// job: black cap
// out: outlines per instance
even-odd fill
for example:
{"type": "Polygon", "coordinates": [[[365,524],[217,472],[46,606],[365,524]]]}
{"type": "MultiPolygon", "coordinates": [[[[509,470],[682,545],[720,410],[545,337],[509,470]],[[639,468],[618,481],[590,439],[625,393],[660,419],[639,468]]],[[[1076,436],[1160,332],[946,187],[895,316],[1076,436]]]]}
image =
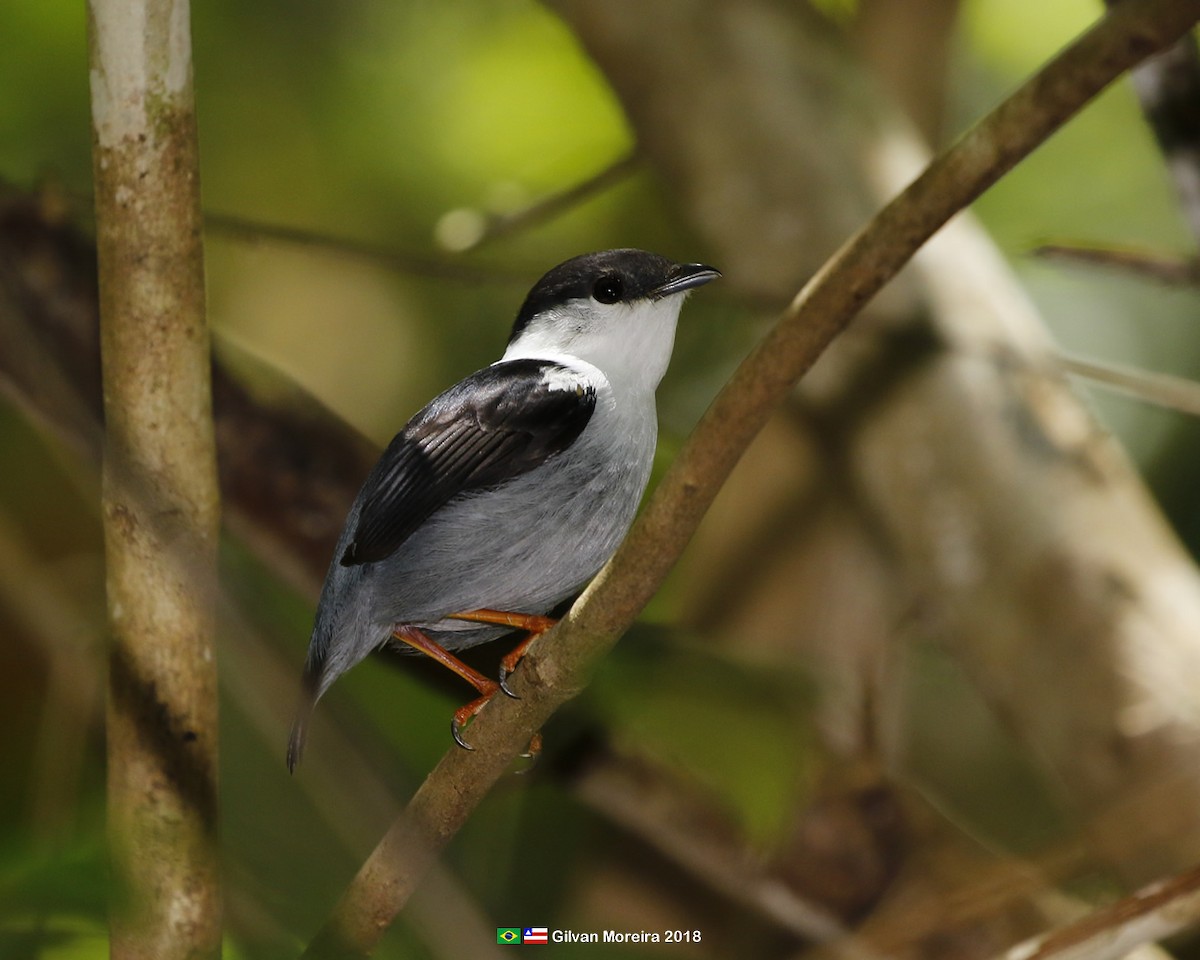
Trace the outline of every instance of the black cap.
{"type": "Polygon", "coordinates": [[[572,258],[552,268],[533,286],[519,312],[510,339],[515,339],[536,315],[571,300],[593,298],[602,303],[631,302],[641,299],[656,299],[685,291],[719,277],[720,271],[704,264],[681,264],[657,254],[633,248],[624,248],[586,254],[572,258]]]}

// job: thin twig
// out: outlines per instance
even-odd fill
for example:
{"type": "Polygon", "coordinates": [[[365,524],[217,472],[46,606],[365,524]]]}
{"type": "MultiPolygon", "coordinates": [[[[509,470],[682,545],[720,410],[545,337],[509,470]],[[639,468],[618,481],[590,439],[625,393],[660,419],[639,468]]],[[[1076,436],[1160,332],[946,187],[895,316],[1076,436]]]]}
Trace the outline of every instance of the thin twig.
{"type": "MultiPolygon", "coordinates": [[[[461,259],[403,250],[390,245],[313,229],[260,220],[240,215],[206,210],[202,215],[206,232],[223,234],[240,242],[251,244],[273,242],[367,261],[402,274],[467,283],[524,283],[537,274],[538,267],[532,264],[527,269],[468,263],[461,259]]],[[[86,191],[69,190],[64,193],[71,203],[93,205],[94,196],[86,191]]]]}
{"type": "Polygon", "coordinates": [[[1129,273],[1172,286],[1200,286],[1200,261],[1195,258],[1171,257],[1156,253],[1095,245],[1048,243],[1035,248],[1033,255],[1042,258],[1092,265],[1129,273]]]}
{"type": "Polygon", "coordinates": [[[621,549],[560,624],[533,646],[516,678],[520,700],[497,699],[482,712],[471,729],[475,751],[452,750],[444,756],[367,861],[305,954],[310,957],[354,957],[368,953],[395,917],[438,852],[449,842],[531,736],[561,704],[580,691],[594,666],[645,606],[688,542],[702,516],[747,445],[800,377],[856,314],[949,218],[976,198],[1042,142],[1125,69],[1174,40],[1200,18],[1200,0],[1147,0],[1118,8],[1075,41],[942,156],[839,251],[809,283],[722,390],[660,484],[621,549]]]}
{"type": "Polygon", "coordinates": [[[1010,948],[997,960],[1118,960],[1139,946],[1159,940],[1195,926],[1200,920],[1200,866],[1166,880],[1156,883],[1074,922],[1010,948]]]}
{"type": "MultiPolygon", "coordinates": [[[[302,227],[261,220],[230,213],[204,211],[204,224],[206,232],[222,234],[243,243],[253,244],[272,242],[366,261],[405,275],[467,283],[527,284],[531,276],[537,276],[537,265],[496,265],[468,262],[458,255],[448,256],[399,249],[393,245],[302,227]]],[[[640,158],[636,152],[632,152],[585,180],[541,199],[522,209],[495,217],[486,222],[479,234],[457,254],[473,251],[494,240],[550,220],[626,178],[637,168],[640,158]]],[[[94,198],[84,191],[69,191],[68,195],[73,202],[91,204],[94,198]]]]}
{"type": "Polygon", "coordinates": [[[1200,384],[1192,380],[1171,375],[1115,365],[1064,355],[1057,357],[1059,364],[1066,372],[1148,403],[1194,416],[1200,417],[1200,384]]]}
{"type": "Polygon", "coordinates": [[[547,196],[521,209],[491,218],[485,225],[481,233],[464,249],[474,250],[495,240],[546,222],[566,212],[620,182],[636,170],[641,158],[635,149],[594,175],[572,186],[547,196]]]}
{"type": "Polygon", "coordinates": [[[367,260],[409,275],[471,283],[525,283],[537,269],[524,270],[467,263],[458,258],[448,258],[402,251],[390,246],[298,227],[260,221],[230,214],[207,212],[204,217],[206,227],[245,242],[273,241],[367,260]]]}

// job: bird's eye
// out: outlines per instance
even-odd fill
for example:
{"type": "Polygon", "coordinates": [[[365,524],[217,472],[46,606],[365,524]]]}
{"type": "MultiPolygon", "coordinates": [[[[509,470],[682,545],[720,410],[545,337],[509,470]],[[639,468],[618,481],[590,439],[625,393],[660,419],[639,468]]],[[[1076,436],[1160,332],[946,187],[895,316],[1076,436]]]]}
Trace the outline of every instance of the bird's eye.
{"type": "Polygon", "coordinates": [[[621,299],[623,292],[623,284],[620,277],[611,275],[602,277],[596,281],[591,294],[595,300],[604,304],[613,304],[621,299]]]}

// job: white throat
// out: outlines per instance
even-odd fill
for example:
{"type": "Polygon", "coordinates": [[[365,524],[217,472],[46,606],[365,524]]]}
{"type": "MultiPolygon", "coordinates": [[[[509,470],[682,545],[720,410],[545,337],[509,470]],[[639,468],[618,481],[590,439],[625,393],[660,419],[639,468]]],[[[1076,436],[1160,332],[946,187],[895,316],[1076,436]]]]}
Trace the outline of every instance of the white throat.
{"type": "Polygon", "coordinates": [[[613,385],[623,389],[653,394],[666,371],[673,347],[676,325],[685,295],[679,294],[656,301],[640,300],[632,304],[603,305],[590,300],[574,300],[536,316],[509,346],[501,360],[536,358],[562,362],[581,361],[598,369],[613,385]]]}

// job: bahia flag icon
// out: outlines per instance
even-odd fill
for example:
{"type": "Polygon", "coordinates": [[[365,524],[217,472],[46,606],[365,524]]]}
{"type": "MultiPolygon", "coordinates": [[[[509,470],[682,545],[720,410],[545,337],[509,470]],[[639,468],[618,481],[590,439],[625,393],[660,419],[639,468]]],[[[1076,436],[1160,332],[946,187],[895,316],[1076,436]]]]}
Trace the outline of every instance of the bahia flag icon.
{"type": "Polygon", "coordinates": [[[526,944],[548,944],[548,927],[526,927],[522,933],[522,942],[526,944]]]}
{"type": "Polygon", "coordinates": [[[497,928],[497,944],[520,944],[522,940],[521,932],[520,928],[497,928]]]}

